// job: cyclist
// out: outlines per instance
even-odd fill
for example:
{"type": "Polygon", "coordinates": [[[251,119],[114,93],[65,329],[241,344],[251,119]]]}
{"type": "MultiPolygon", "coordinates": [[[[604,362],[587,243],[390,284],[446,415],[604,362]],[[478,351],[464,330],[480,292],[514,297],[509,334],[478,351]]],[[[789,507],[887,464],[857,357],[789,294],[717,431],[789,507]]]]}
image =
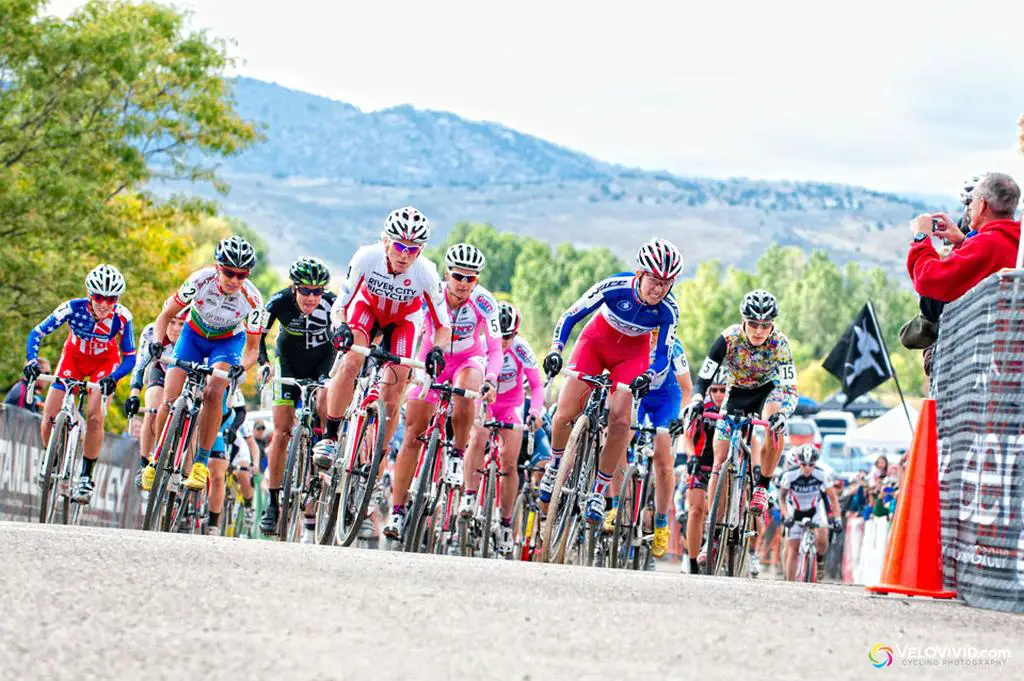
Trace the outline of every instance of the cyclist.
{"type": "MultiPolygon", "coordinates": [[[[678,317],[678,308],[670,291],[683,266],[682,258],[676,247],[666,240],[655,238],[643,244],[637,254],[638,268],[635,273],[620,273],[598,282],[561,316],[556,326],[551,350],[543,362],[544,373],[552,377],[561,371],[563,362],[561,354],[575,325],[597,309],[598,313],[589,321],[577,341],[570,360],[570,368],[592,376],[608,369],[612,380],[630,385],[632,395],[611,394],[606,441],[599,459],[594,488],[587,501],[586,517],[592,523],[602,522],[606,505],[605,498],[615,466],[623,460],[630,437],[630,420],[633,398],[641,398],[648,392],[654,377],[666,371],[670,363],[670,344],[678,317]],[[650,363],[651,331],[660,331],[654,347],[654,362],[650,363]]],[[[591,389],[587,384],[570,376],[562,387],[552,428],[551,458],[539,487],[539,499],[545,503],[550,502],[559,464],[569,437],[571,425],[580,412],[591,389]]]]}
{"type": "MultiPolygon", "coordinates": [[[[222,421],[210,453],[208,466],[210,471],[208,504],[207,534],[218,535],[220,515],[224,506],[226,491],[226,476],[230,463],[236,468],[236,477],[243,492],[243,503],[246,527],[251,526],[254,512],[251,506],[252,490],[249,477],[251,464],[251,456],[246,445],[244,457],[240,452],[241,448],[237,446],[237,439],[244,424],[246,411],[244,396],[239,388],[229,397],[225,394],[222,421]]],[[[248,434],[247,430],[242,435],[243,441],[248,434]]]]}
{"type": "MultiPolygon", "coordinates": [[[[192,274],[169,300],[155,323],[154,338],[158,339],[148,346],[149,354],[156,360],[162,355],[169,322],[185,307],[191,306],[188,323],[183,329],[174,347],[174,358],[199,364],[205,362],[214,368],[227,371],[232,381],[238,379],[256,362],[262,330],[264,313],[261,294],[248,277],[257,260],[254,248],[240,236],[232,236],[219,241],[214,253],[215,267],[207,267],[192,274]]],[[[222,421],[223,405],[230,380],[210,375],[198,423],[198,443],[189,476],[184,483],[189,489],[205,489],[209,475],[208,461],[222,421]]],[[[182,392],[187,373],[179,367],[169,367],[165,379],[164,404],[158,415],[157,432],[161,432],[174,402],[182,392]]],[[[143,472],[142,486],[145,491],[151,489],[156,471],[156,461],[152,460],[143,472]]]]}
{"type": "MultiPolygon", "coordinates": [[[[435,379],[440,383],[450,382],[455,386],[475,391],[483,391],[485,401],[492,402],[496,396],[496,382],[502,363],[501,335],[497,303],[491,293],[476,283],[485,265],[484,255],[474,246],[462,242],[449,247],[445,255],[445,279],[441,287],[444,307],[451,322],[450,339],[444,350],[442,370],[435,379]]],[[[430,381],[424,381],[423,386],[411,392],[407,403],[404,439],[396,460],[391,519],[382,532],[387,538],[396,539],[401,537],[405,519],[405,504],[418,459],[420,440],[433,416],[438,399],[436,392],[429,389],[430,381]]],[[[463,483],[462,459],[469,442],[476,410],[473,400],[455,395],[452,401],[452,424],[455,446],[445,476],[455,484],[463,483]]],[[[460,512],[471,514],[475,489],[465,489],[460,512]]],[[[434,320],[427,318],[424,322],[423,337],[428,339],[434,331],[434,320]]],[[[426,362],[428,344],[422,344],[419,355],[426,362]]]]}
{"type": "MultiPolygon", "coordinates": [[[[436,268],[429,260],[420,257],[430,234],[430,222],[414,207],[393,210],[388,216],[379,243],[361,248],[354,254],[339,296],[332,310],[336,325],[332,341],[337,351],[346,352],[353,345],[366,346],[378,333],[382,334],[385,348],[397,356],[408,358],[412,356],[416,335],[415,317],[424,305],[434,325],[433,344],[426,354],[427,372],[436,376],[444,367],[443,346],[450,341],[451,327],[436,268]]],[[[329,386],[325,437],[314,446],[314,464],[329,469],[337,454],[337,441],[341,423],[351,401],[356,379],[363,367],[364,357],[356,353],[347,353],[329,386]]],[[[386,408],[387,418],[385,441],[390,440],[397,428],[400,402],[406,386],[409,372],[408,367],[390,366],[388,380],[381,382],[380,397],[386,408]]]]}
{"type": "MultiPolygon", "coordinates": [[[[143,474],[148,463],[158,435],[155,428],[156,412],[162,404],[165,378],[165,366],[158,362],[151,362],[148,352],[143,352],[142,361],[136,364],[131,375],[131,393],[124,406],[126,416],[130,419],[137,414],[140,407],[139,396],[145,386],[145,402],[147,409],[144,415],[140,435],[140,468],[136,477],[136,485],[141,488],[143,474]]],[[[177,341],[189,313],[188,308],[184,309],[168,322],[165,351],[177,341]]],[[[146,326],[140,335],[138,347],[146,349],[151,342],[155,342],[153,335],[155,322],[146,326]]]]}
{"type": "MultiPolygon", "coordinates": [[[[324,290],[330,280],[330,271],[318,258],[302,257],[293,262],[289,270],[290,286],[275,293],[266,305],[266,322],[260,341],[259,360],[264,381],[276,372],[281,378],[316,379],[328,376],[336,354],[331,341],[331,309],[336,300],[335,294],[324,290]],[[265,337],[276,320],[282,325],[276,343],[276,367],[271,370],[265,337]]],[[[296,405],[300,392],[297,387],[277,384],[274,389],[273,416],[275,434],[269,449],[268,460],[270,501],[261,518],[260,527],[263,534],[276,534],[279,515],[279,500],[286,461],[286,452],[293,425],[296,405]]],[[[322,423],[326,421],[326,399],[320,399],[317,408],[322,423]]]]}
{"type": "MultiPolygon", "coordinates": [[[[654,376],[650,392],[639,401],[638,421],[641,425],[648,421],[651,428],[669,427],[679,417],[682,403],[689,400],[692,393],[692,385],[688,365],[682,343],[672,335],[672,377],[664,373],[654,376]]],[[[651,552],[654,558],[661,558],[669,548],[669,538],[668,519],[673,505],[674,479],[674,455],[672,451],[672,438],[669,433],[657,433],[654,438],[655,508],[654,531],[651,552]]],[[[605,530],[611,532],[614,528],[615,509],[619,497],[614,494],[611,498],[611,508],[605,515],[605,530]]],[[[650,363],[655,361],[653,347],[650,363]]]]}
{"type": "MultiPolygon", "coordinates": [[[[521,424],[525,397],[524,390],[529,387],[530,405],[527,420],[529,426],[535,430],[539,427],[544,405],[544,387],[536,357],[527,340],[518,334],[521,319],[519,311],[510,303],[502,302],[497,305],[501,333],[502,365],[496,380],[496,399],[489,409],[492,418],[501,422],[521,424]]],[[[512,518],[515,502],[519,492],[516,470],[522,444],[522,431],[501,431],[500,468],[506,475],[502,477],[498,542],[498,553],[507,556],[512,552],[514,545],[512,518]]],[[[480,486],[483,449],[487,436],[487,430],[476,428],[464,466],[466,496],[473,494],[480,486]]],[[[471,502],[462,504],[467,516],[471,516],[473,507],[471,502]]]]}
{"type": "MultiPolygon", "coordinates": [[[[100,385],[99,394],[90,394],[86,405],[86,432],[81,473],[72,497],[73,502],[86,505],[90,503],[94,491],[93,470],[102,448],[104,415],[102,400],[114,393],[118,381],[131,372],[137,359],[131,312],[117,301],[127,288],[124,277],[113,265],[103,264],[91,270],[84,281],[88,297],[69,300],[59,306],[45,319],[30,331],[26,346],[26,362],[23,372],[28,386],[33,384],[40,374],[38,355],[42,339],[67,323],[69,330],[55,374],[59,378],[90,379],[100,385]]],[[[41,428],[42,443],[47,443],[63,398],[64,385],[56,379],[47,394],[43,409],[41,428]]]]}
{"type": "Polygon", "coordinates": [[[838,532],[842,526],[839,501],[830,475],[817,466],[818,452],[813,445],[807,444],[797,449],[795,456],[798,467],[784,472],[781,479],[779,499],[780,513],[784,519],[783,524],[787,529],[788,548],[785,568],[786,580],[795,580],[799,545],[804,529],[800,522],[808,518],[813,518],[812,522],[818,526],[814,531],[819,572],[828,546],[828,528],[838,532]],[[826,512],[824,501],[827,494],[832,517],[826,527],[826,512]]]}
{"type": "MultiPolygon", "coordinates": [[[[702,421],[695,429],[692,441],[687,441],[689,456],[687,460],[687,471],[689,478],[686,493],[686,504],[688,511],[686,519],[686,536],[688,559],[688,572],[695,574],[699,573],[697,558],[701,546],[705,519],[707,511],[706,494],[707,487],[714,460],[713,446],[716,421],[702,421]]],[[[719,368],[707,389],[708,394],[703,413],[718,413],[725,398],[727,381],[725,368],[719,368]]],[[[684,432],[684,423],[680,420],[675,420],[671,427],[673,436],[684,432]]]]}
{"type": "MultiPolygon", "coordinates": [[[[772,437],[765,437],[761,447],[752,447],[751,466],[754,488],[749,507],[751,512],[762,513],[767,504],[767,489],[781,453],[788,418],[795,410],[797,402],[797,378],[789,341],[775,326],[774,321],[778,315],[777,299],[765,290],[754,290],[745,295],[740,305],[742,323],[730,326],[714,342],[699,372],[694,396],[686,411],[686,426],[703,413],[705,393],[720,366],[726,367],[730,380],[724,410],[750,415],[757,415],[768,422],[772,437]]],[[[717,472],[728,454],[731,431],[727,421],[718,421],[714,445],[714,463],[707,490],[708,498],[713,498],[717,482],[717,472]]],[[[703,547],[697,561],[704,562],[706,553],[703,547]]]]}

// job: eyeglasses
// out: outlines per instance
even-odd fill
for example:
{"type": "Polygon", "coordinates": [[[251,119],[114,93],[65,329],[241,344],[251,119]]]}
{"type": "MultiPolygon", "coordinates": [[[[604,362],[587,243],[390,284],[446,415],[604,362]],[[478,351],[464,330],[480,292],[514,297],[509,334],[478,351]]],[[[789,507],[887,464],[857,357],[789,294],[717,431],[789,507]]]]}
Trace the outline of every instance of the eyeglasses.
{"type": "Polygon", "coordinates": [[[710,388],[709,389],[709,393],[719,393],[723,394],[727,391],[725,387],[712,387],[710,388]]]}
{"type": "Polygon", "coordinates": [[[674,283],[674,279],[665,279],[661,278],[649,273],[645,273],[645,278],[652,284],[658,287],[671,287],[674,283]]]}
{"type": "Polygon", "coordinates": [[[250,273],[248,270],[241,270],[233,269],[221,266],[219,270],[221,274],[230,279],[235,279],[239,281],[244,281],[249,277],[250,273]]]}
{"type": "Polygon", "coordinates": [[[118,302],[119,296],[115,295],[107,296],[96,294],[91,294],[90,299],[94,302],[102,304],[113,304],[118,302]]]}
{"type": "Polygon", "coordinates": [[[314,288],[301,286],[296,286],[296,291],[300,294],[306,296],[320,296],[324,293],[324,289],[322,287],[318,287],[314,288]]]}
{"type": "Polygon", "coordinates": [[[422,246],[410,246],[396,241],[391,243],[395,251],[400,254],[407,254],[411,256],[417,255],[422,250],[422,246]]]}
{"type": "Polygon", "coordinates": [[[746,320],[746,324],[750,326],[750,328],[757,330],[770,330],[774,327],[772,322],[761,322],[750,320],[746,320]]]}
{"type": "Polygon", "coordinates": [[[478,275],[466,275],[456,272],[449,272],[450,276],[456,281],[462,282],[475,283],[478,279],[478,275]]]}

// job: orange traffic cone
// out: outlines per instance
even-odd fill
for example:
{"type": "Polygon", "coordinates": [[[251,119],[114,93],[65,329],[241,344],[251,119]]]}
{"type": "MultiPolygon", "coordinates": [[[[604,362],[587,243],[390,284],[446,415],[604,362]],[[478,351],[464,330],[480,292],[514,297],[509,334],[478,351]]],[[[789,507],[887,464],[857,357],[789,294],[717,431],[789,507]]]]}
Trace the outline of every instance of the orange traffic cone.
{"type": "Polygon", "coordinates": [[[934,399],[926,399],[922,407],[907,467],[886,549],[881,584],[867,587],[868,591],[885,594],[891,593],[938,598],[955,598],[955,592],[943,590],[943,579],[941,559],[941,538],[936,420],[936,407],[934,399]]]}

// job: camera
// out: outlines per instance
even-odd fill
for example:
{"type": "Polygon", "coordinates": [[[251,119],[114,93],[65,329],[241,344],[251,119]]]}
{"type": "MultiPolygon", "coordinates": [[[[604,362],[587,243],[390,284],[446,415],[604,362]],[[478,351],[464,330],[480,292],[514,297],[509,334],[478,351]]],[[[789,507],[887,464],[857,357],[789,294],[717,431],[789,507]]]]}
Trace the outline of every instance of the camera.
{"type": "Polygon", "coordinates": [[[933,216],[931,220],[932,224],[932,231],[933,233],[937,231],[938,230],[940,226],[940,222],[938,218],[933,216]]]}

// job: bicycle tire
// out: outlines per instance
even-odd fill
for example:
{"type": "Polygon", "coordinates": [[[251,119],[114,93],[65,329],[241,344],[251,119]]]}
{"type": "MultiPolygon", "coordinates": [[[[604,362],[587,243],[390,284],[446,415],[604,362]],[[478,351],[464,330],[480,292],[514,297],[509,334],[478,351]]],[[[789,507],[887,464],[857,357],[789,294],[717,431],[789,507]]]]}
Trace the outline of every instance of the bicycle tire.
{"type": "Polygon", "coordinates": [[[300,506],[293,497],[301,490],[301,477],[304,472],[303,462],[304,458],[304,446],[306,439],[306,431],[299,422],[293,430],[288,446],[279,504],[279,514],[277,540],[283,542],[289,542],[289,530],[294,530],[297,518],[296,507],[300,506]]]}
{"type": "MultiPolygon", "coordinates": [[[[563,515],[564,521],[559,537],[555,542],[557,549],[554,561],[563,564],[583,565],[586,559],[585,550],[586,536],[580,533],[585,533],[591,527],[584,519],[582,507],[588,494],[593,485],[593,467],[590,460],[590,452],[595,447],[596,427],[594,422],[590,422],[588,430],[584,433],[585,437],[578,446],[579,451],[575,459],[575,469],[571,474],[572,502],[567,514],[563,515]]],[[[556,525],[556,535],[560,530],[556,525]]]]}
{"type": "MultiPolygon", "coordinates": [[[[816,583],[817,560],[816,562],[816,549],[812,549],[812,550],[805,552],[803,557],[804,565],[804,583],[816,583]]],[[[811,532],[810,528],[805,528],[805,532],[811,532]]]]}
{"type": "Polygon", "coordinates": [[[720,506],[727,510],[729,505],[731,478],[727,464],[723,464],[719,472],[714,496],[708,510],[705,532],[705,543],[707,554],[707,560],[705,564],[705,575],[720,575],[724,558],[727,528],[720,528],[717,520],[719,515],[718,511],[720,506]]]}
{"type": "Polygon", "coordinates": [[[65,433],[64,467],[70,474],[67,481],[68,485],[62,498],[61,510],[62,522],[66,527],[76,525],[80,517],[82,505],[72,501],[72,493],[71,484],[75,479],[75,471],[81,469],[82,450],[84,443],[80,435],[74,451],[68,460],[67,440],[71,432],[65,433]]]}
{"type": "Polygon", "coordinates": [[[651,542],[644,540],[647,535],[648,522],[653,533],[656,510],[653,505],[654,493],[654,481],[650,468],[648,468],[647,479],[642,486],[642,498],[639,506],[640,514],[636,521],[639,526],[638,532],[641,538],[639,544],[633,554],[631,565],[633,571],[645,571],[652,549],[651,542]]]}
{"type": "Polygon", "coordinates": [[[235,525],[233,516],[236,504],[234,498],[234,493],[229,485],[226,490],[226,496],[218,524],[221,536],[230,537],[234,536],[235,525]]]}
{"type": "Polygon", "coordinates": [[[40,505],[39,520],[41,524],[51,523],[55,516],[59,493],[59,486],[54,478],[54,473],[62,461],[65,447],[65,432],[67,428],[68,414],[59,411],[52,429],[46,451],[40,505]]]}
{"type": "Polygon", "coordinates": [[[480,536],[482,558],[487,559],[497,554],[492,545],[493,537],[492,525],[495,502],[497,478],[497,465],[492,461],[487,468],[485,480],[485,494],[483,500],[483,518],[480,536]]]}
{"type": "Polygon", "coordinates": [[[432,432],[426,447],[423,464],[415,481],[415,493],[408,517],[402,544],[404,551],[414,553],[420,550],[424,520],[424,512],[427,505],[427,498],[432,479],[435,460],[438,453],[440,438],[440,433],[436,429],[432,432]]]}
{"type": "Polygon", "coordinates": [[[359,472],[345,473],[343,477],[341,495],[336,521],[338,525],[339,543],[343,546],[349,546],[354,542],[365,518],[377,481],[377,476],[385,445],[386,425],[387,417],[379,402],[373,402],[367,406],[354,446],[358,449],[364,442],[368,442],[372,447],[366,469],[362,470],[362,464],[356,463],[360,468],[359,472]],[[349,500],[353,512],[350,523],[346,528],[345,521],[345,514],[349,507],[349,500]],[[356,495],[354,499],[349,499],[353,483],[357,483],[354,491],[356,495]],[[353,481],[353,473],[359,480],[353,481]]]}
{"type": "Polygon", "coordinates": [[[513,554],[516,560],[522,561],[526,560],[523,552],[528,540],[527,534],[529,514],[526,509],[525,496],[525,489],[520,489],[513,507],[512,523],[513,531],[513,554]]]}
{"type": "Polygon", "coordinates": [[[539,561],[544,563],[553,562],[558,552],[558,547],[553,546],[554,530],[563,509],[563,488],[575,465],[577,445],[585,430],[588,426],[589,420],[581,416],[574,424],[565,448],[557,473],[551,498],[548,503],[547,513],[542,524],[541,534],[542,538],[541,550],[539,554],[539,561]]]}
{"type": "Polygon", "coordinates": [[[167,489],[170,477],[170,469],[167,464],[173,461],[173,454],[176,445],[181,436],[181,428],[184,417],[180,405],[176,404],[165,427],[166,435],[156,455],[156,461],[160,464],[156,466],[153,485],[149,493],[143,524],[143,530],[148,531],[153,529],[155,521],[159,520],[158,531],[167,532],[164,504],[168,502],[166,496],[173,493],[167,489]]]}
{"type": "Polygon", "coordinates": [[[339,541],[336,535],[337,529],[337,515],[339,511],[340,499],[339,487],[341,475],[338,469],[332,469],[329,480],[325,485],[322,472],[316,502],[316,509],[314,533],[316,543],[320,545],[334,545],[339,541]]]}
{"type": "Polygon", "coordinates": [[[633,496],[634,484],[634,478],[637,474],[637,469],[635,463],[628,468],[624,478],[623,486],[620,492],[607,563],[611,569],[624,568],[628,559],[634,521],[632,515],[634,504],[633,496]],[[624,548],[626,553],[620,556],[624,548]]]}
{"type": "Polygon", "coordinates": [[[751,492],[748,485],[744,485],[740,505],[743,515],[743,522],[737,530],[741,533],[736,555],[734,554],[730,571],[733,576],[742,577],[748,561],[751,541],[756,531],[757,514],[749,511],[748,506],[751,492]]]}

